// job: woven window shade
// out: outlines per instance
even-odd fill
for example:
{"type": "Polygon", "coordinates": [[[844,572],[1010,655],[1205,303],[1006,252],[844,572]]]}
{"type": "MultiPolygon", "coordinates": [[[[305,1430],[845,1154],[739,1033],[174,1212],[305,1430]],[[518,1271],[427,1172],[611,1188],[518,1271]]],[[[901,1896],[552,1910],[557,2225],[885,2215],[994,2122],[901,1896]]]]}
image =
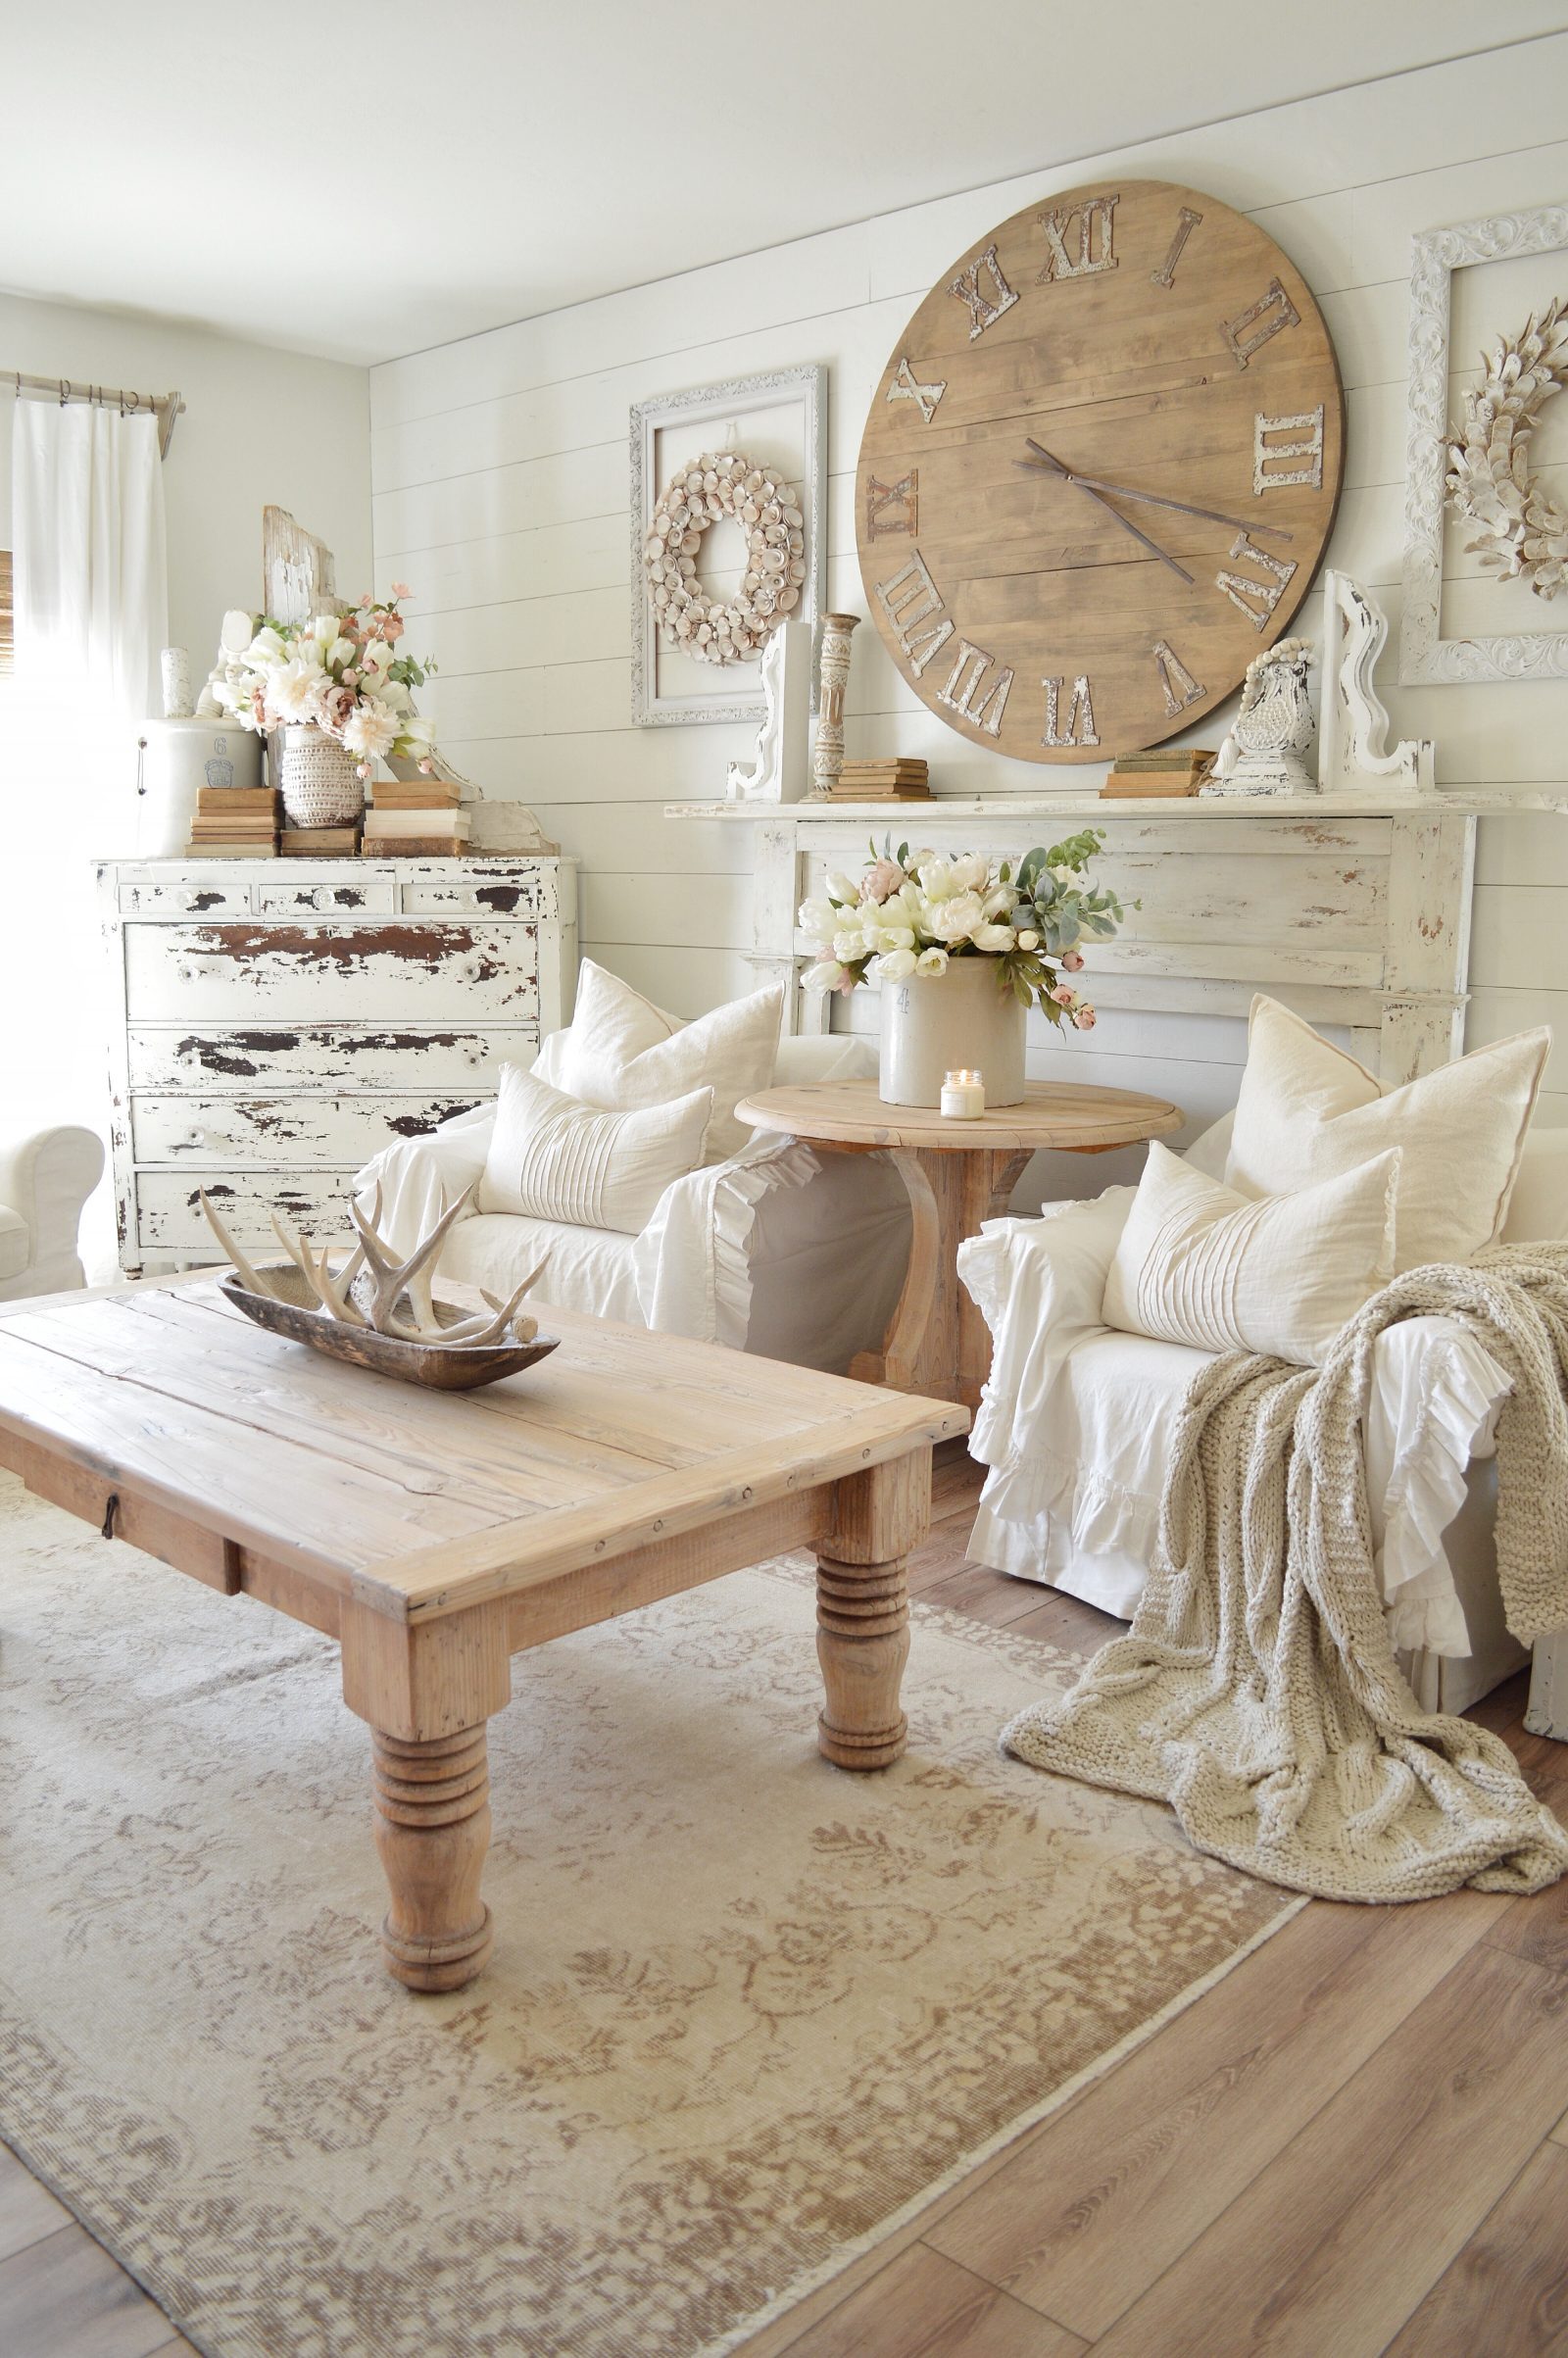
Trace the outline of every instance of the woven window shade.
{"type": "Polygon", "coordinates": [[[13,564],[11,551],[0,549],[0,674],[10,673],[14,668],[14,633],[13,564]]]}

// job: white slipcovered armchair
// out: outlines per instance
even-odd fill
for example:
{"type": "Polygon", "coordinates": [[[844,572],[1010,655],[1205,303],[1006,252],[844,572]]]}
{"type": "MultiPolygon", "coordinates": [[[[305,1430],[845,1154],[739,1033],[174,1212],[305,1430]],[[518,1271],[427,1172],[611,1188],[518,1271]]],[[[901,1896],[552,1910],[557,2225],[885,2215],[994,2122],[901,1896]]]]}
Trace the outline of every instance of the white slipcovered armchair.
{"type": "MultiPolygon", "coordinates": [[[[1106,1327],[1101,1315],[1105,1283],[1135,1190],[1123,1186],[1091,1201],[1047,1206],[1040,1219],[997,1219],[959,1251],[959,1272],[995,1337],[995,1360],[969,1446],[989,1470],[970,1547],[972,1558],[1024,1579],[1058,1587],[1125,1620],[1134,1613],[1152,1563],[1163,1485],[1180,1402],[1206,1354],[1191,1348],[1106,1327]]],[[[1462,1711],[1525,1662],[1526,1653],[1504,1627],[1493,1544],[1495,1417],[1509,1387],[1504,1372],[1464,1327],[1445,1317],[1398,1322],[1378,1337],[1365,1450],[1369,1508],[1391,1635],[1417,1698],[1427,1710],[1462,1711]]],[[[1508,1242],[1568,1237],[1568,1129],[1530,1132],[1503,1234],[1508,1242]]],[[[1186,1157],[1211,1177],[1223,1178],[1231,1125],[1229,1115],[1198,1140],[1186,1157]]]]}
{"type": "MultiPolygon", "coordinates": [[[[856,1352],[881,1344],[908,1263],[908,1203],[898,1173],[878,1155],[816,1155],[801,1141],[760,1133],[731,1159],[696,1170],[667,1186],[642,1235],[470,1208],[456,1223],[441,1253],[441,1274],[506,1297],[549,1249],[549,1260],[529,1299],[530,1307],[551,1304],[737,1348],[831,1372],[842,1372],[856,1352]]],[[[443,1124],[427,1138],[387,1147],[356,1176],[354,1194],[368,1208],[375,1187],[382,1189],[382,1231],[405,1253],[484,1168],[495,1109],[487,1105],[443,1124]]],[[[865,1076],[876,1071],[875,1054],[864,1042],[829,1037],[781,1041],[772,1079],[780,1085],[865,1076]]]]}
{"type": "Polygon", "coordinates": [[[14,1300],[82,1287],[85,1279],[77,1249],[82,1207],[102,1175],[105,1157],[102,1142],[92,1131],[76,1126],[56,1126],[0,1138],[0,1300],[14,1300]]]}

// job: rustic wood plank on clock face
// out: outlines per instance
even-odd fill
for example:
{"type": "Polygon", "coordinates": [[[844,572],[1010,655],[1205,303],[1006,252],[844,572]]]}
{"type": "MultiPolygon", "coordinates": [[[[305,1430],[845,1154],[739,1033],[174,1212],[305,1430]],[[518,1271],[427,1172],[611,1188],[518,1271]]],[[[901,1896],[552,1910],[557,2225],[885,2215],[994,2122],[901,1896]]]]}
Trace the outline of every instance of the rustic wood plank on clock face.
{"type": "Polygon", "coordinates": [[[1166,183],[1120,180],[1069,191],[1028,209],[983,238],[937,282],[895,346],[869,410],[857,484],[857,536],[869,610],[901,674],[936,714],[974,742],[1030,761],[1101,761],[1184,730],[1234,691],[1251,659],[1280,636],[1310,585],[1332,525],[1344,466],[1344,401],[1331,339],[1305,282],[1266,232],[1211,197],[1166,183]]]}

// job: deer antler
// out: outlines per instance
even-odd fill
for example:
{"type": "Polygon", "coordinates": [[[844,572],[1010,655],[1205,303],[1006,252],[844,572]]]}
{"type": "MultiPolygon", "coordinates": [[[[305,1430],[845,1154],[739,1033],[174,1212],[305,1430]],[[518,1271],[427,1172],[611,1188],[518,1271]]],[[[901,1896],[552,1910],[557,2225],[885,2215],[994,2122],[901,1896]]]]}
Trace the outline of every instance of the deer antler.
{"type": "Polygon", "coordinates": [[[430,1312],[430,1327],[411,1328],[397,1316],[396,1304],[406,1291],[417,1310],[420,1302],[429,1303],[429,1279],[419,1286],[420,1273],[431,1269],[451,1228],[467,1205],[475,1190],[476,1182],[463,1192],[407,1258],[399,1262],[373,1224],[351,1198],[350,1210],[373,1283],[368,1320],[379,1331],[428,1339],[435,1320],[430,1312]]]}
{"type": "Polygon", "coordinates": [[[537,1321],[530,1318],[514,1321],[517,1305],[542,1273],[551,1256],[549,1250],[504,1303],[485,1289],[479,1289],[493,1315],[488,1319],[478,1315],[440,1329],[443,1341],[478,1345],[506,1340],[510,1327],[518,1343],[530,1342],[538,1330],[537,1321]]]}
{"type": "MultiPolygon", "coordinates": [[[[471,1185],[449,1207],[442,1190],[441,1216],[410,1255],[400,1259],[379,1231],[383,1193],[377,1184],[368,1214],[351,1197],[349,1208],[358,1239],[348,1259],[334,1273],[327,1247],[316,1251],[272,1213],[272,1226],[291,1262],[305,1280],[321,1312],[343,1324],[371,1330],[405,1341],[487,1345],[512,1339],[526,1344],[537,1334],[537,1320],[516,1316],[518,1305],[542,1274],[551,1256],[548,1251],[505,1301],[480,1288],[488,1311],[443,1324],[436,1315],[431,1291],[433,1270],[445,1239],[475,1192],[471,1185]],[[351,1286],[363,1268],[369,1274],[369,1299],[363,1303],[352,1297],[351,1286]],[[413,1320],[399,1314],[399,1304],[407,1299],[413,1320]]],[[[275,1289],[257,1271],[236,1245],[204,1193],[199,1196],[208,1220],[246,1288],[261,1297],[275,1298],[275,1289]]]]}
{"type": "Polygon", "coordinates": [[[327,1251],[322,1249],[318,1262],[304,1241],[292,1237],[274,1212],[271,1216],[274,1230],[293,1263],[300,1271],[319,1304],[343,1323],[363,1327],[368,1323],[348,1295],[348,1288],[363,1259],[363,1250],[358,1247],[340,1271],[333,1277],[327,1251]]]}
{"type": "Polygon", "coordinates": [[[204,1191],[198,1190],[198,1198],[207,1219],[226,1255],[238,1273],[247,1290],[264,1299],[274,1299],[272,1288],[267,1285],[235,1243],[204,1191]]]}

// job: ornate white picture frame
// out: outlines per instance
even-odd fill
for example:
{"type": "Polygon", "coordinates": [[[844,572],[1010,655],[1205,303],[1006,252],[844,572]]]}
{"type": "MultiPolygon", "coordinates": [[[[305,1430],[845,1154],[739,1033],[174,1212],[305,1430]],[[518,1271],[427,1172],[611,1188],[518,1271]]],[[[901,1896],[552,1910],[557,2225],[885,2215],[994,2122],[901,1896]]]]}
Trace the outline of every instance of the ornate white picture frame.
{"type": "Polygon", "coordinates": [[[632,715],[635,725],[763,720],[766,711],[760,661],[701,665],[661,643],[645,573],[644,549],[651,518],[670,466],[688,463],[708,445],[745,450],[797,485],[804,523],[806,574],[794,619],[816,625],[825,607],[826,534],[826,367],[811,363],[636,403],[630,413],[632,715]],[[761,443],[751,451],[748,428],[761,443]]]}
{"type": "Polygon", "coordinates": [[[1409,334],[1403,592],[1399,662],[1401,685],[1568,677],[1568,611],[1559,629],[1493,637],[1443,637],[1442,619],[1449,358],[1450,277],[1456,269],[1568,249],[1568,205],[1489,217],[1415,235],[1412,246],[1409,334]]]}

